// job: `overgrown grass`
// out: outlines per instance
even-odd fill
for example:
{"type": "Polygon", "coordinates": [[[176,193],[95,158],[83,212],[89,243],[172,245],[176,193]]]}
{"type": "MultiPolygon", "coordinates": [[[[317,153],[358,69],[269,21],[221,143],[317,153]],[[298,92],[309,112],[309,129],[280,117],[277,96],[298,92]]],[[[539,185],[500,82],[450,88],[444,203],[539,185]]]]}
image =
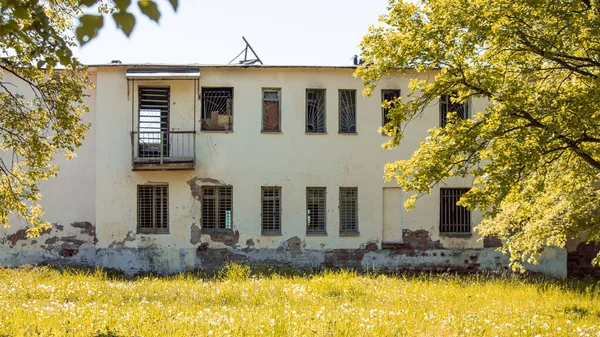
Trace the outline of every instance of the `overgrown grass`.
{"type": "Polygon", "coordinates": [[[265,273],[254,275],[246,266],[232,265],[221,273],[211,276],[189,273],[169,277],[143,276],[130,279],[101,270],[61,270],[44,267],[13,269],[0,269],[0,336],[267,336],[587,336],[600,337],[600,280],[561,280],[513,276],[469,275],[360,275],[350,272],[325,272],[312,275],[281,275],[265,273]]]}

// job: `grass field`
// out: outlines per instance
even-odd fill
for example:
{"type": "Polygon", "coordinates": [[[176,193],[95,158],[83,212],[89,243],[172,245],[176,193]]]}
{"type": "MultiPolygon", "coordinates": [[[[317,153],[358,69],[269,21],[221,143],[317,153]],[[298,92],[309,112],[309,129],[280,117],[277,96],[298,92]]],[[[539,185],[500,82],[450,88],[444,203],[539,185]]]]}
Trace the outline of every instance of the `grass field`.
{"type": "Polygon", "coordinates": [[[211,277],[194,274],[185,274],[169,277],[144,276],[128,279],[99,270],[60,270],[42,267],[14,269],[0,269],[0,336],[310,336],[587,336],[600,337],[600,280],[566,281],[516,276],[396,275],[359,275],[349,272],[328,272],[306,276],[252,275],[245,266],[233,265],[219,275],[211,277]]]}

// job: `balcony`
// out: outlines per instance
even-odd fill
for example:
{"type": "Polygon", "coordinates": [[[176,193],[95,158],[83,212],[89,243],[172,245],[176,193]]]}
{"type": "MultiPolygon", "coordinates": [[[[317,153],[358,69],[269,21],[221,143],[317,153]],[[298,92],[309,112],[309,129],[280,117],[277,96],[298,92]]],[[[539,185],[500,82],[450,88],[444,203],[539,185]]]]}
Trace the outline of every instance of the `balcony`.
{"type": "Polygon", "coordinates": [[[195,146],[195,131],[133,131],[131,134],[132,156],[132,167],[133,171],[144,170],[193,170],[195,165],[195,159],[196,155],[195,146]]]}

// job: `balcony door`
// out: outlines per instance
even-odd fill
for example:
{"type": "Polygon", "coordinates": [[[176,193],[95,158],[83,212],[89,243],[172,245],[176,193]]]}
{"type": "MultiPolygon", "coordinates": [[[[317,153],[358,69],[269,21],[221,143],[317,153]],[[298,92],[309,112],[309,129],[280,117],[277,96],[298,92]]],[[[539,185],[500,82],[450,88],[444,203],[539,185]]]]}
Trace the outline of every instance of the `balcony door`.
{"type": "Polygon", "coordinates": [[[170,91],[170,87],[139,87],[139,99],[138,130],[139,134],[138,141],[138,154],[139,158],[146,158],[169,157],[169,121],[170,91]]]}

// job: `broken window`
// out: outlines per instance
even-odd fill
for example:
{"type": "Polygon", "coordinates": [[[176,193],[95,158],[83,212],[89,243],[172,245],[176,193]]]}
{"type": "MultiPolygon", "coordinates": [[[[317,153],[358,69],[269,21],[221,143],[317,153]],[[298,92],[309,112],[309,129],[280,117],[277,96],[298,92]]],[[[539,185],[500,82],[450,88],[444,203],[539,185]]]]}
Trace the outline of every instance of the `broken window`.
{"type": "Polygon", "coordinates": [[[277,132],[281,131],[280,124],[281,117],[280,116],[280,89],[263,89],[263,109],[262,132],[277,132]]]}
{"type": "Polygon", "coordinates": [[[467,188],[440,188],[440,233],[471,233],[471,213],[467,208],[457,205],[457,203],[463,194],[470,190],[467,188]]]}
{"type": "Polygon", "coordinates": [[[169,137],[168,133],[169,129],[169,110],[170,88],[166,87],[139,87],[138,140],[138,156],[141,158],[168,157],[169,144],[168,143],[169,137]]]}
{"type": "Polygon", "coordinates": [[[262,210],[261,214],[262,218],[261,225],[262,234],[272,235],[273,234],[281,234],[281,187],[271,186],[262,186],[261,191],[262,195],[261,199],[262,203],[262,210]]]}
{"type": "Polygon", "coordinates": [[[307,234],[326,235],[326,187],[308,187],[306,191],[307,209],[307,234]]]}
{"type": "Polygon", "coordinates": [[[202,230],[228,230],[232,229],[232,186],[202,186],[201,191],[202,207],[201,205],[202,217],[202,230]]]}
{"type": "Polygon", "coordinates": [[[143,233],[168,233],[168,185],[138,185],[137,190],[137,204],[138,214],[137,218],[138,226],[138,232],[143,233]]]}
{"type": "Polygon", "coordinates": [[[326,104],[325,100],[326,90],[324,89],[306,89],[306,126],[305,133],[326,133],[326,104]]]}
{"type": "Polygon", "coordinates": [[[444,95],[440,97],[439,105],[440,107],[440,126],[443,127],[447,124],[448,120],[448,113],[456,112],[458,118],[465,119],[469,119],[469,106],[468,102],[459,102],[455,101],[456,93],[451,95],[444,95]]]}
{"type": "MultiPolygon", "coordinates": [[[[382,103],[385,102],[390,102],[396,98],[400,96],[400,90],[394,89],[385,89],[383,90],[382,91],[382,103]]],[[[392,120],[388,116],[390,108],[382,108],[382,127],[386,124],[392,120]]]]}
{"type": "Polygon", "coordinates": [[[339,90],[339,133],[356,133],[356,90],[339,90]]]}
{"type": "Polygon", "coordinates": [[[233,88],[202,88],[202,103],[201,126],[201,130],[212,131],[232,131],[233,117],[233,88]]]}
{"type": "Polygon", "coordinates": [[[340,187],[339,192],[339,205],[340,227],[340,234],[347,235],[358,234],[358,187],[340,187]]]}

